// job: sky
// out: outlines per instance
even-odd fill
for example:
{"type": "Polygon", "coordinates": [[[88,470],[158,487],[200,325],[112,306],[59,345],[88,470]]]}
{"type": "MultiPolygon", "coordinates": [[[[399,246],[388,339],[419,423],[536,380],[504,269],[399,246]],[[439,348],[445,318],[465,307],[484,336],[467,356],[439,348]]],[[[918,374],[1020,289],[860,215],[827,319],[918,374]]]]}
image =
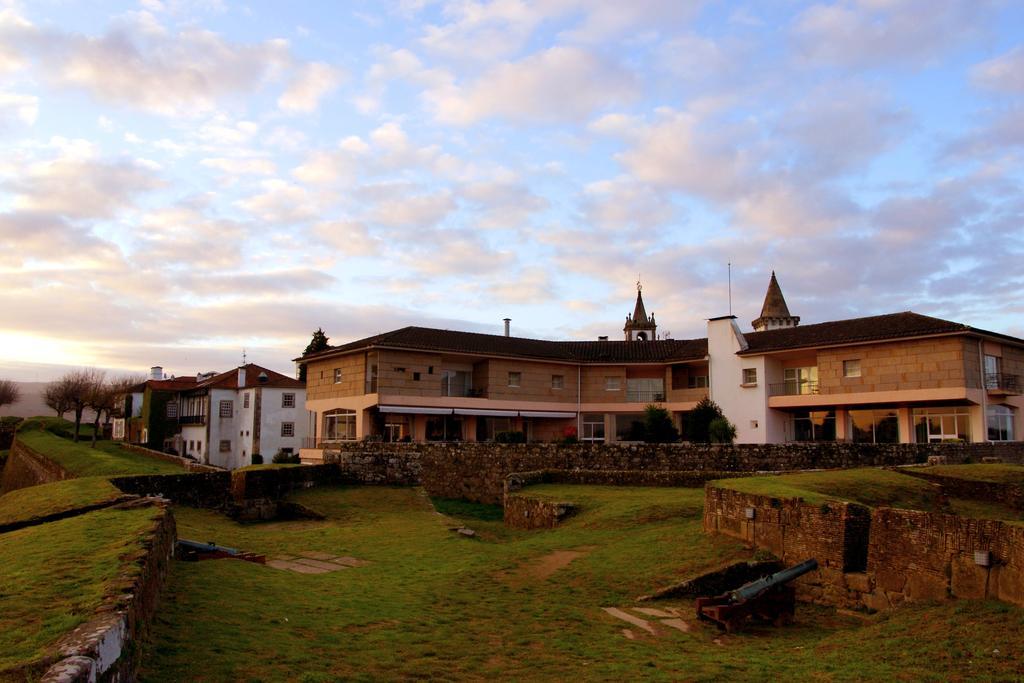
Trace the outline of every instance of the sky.
{"type": "Polygon", "coordinates": [[[159,364],[177,376],[231,368],[246,359],[286,373],[319,326],[335,344],[411,324],[500,334],[508,316],[515,336],[562,339],[618,338],[640,281],[661,333],[678,339],[704,336],[706,319],[729,312],[729,263],[733,311],[748,330],[774,269],[793,313],[807,323],[908,310],[1024,337],[1024,166],[1024,3],[1007,0],[872,0],[740,2],[685,0],[546,0],[342,2],[0,0],[0,378],[49,380],[71,365],[137,371],[159,364]]]}

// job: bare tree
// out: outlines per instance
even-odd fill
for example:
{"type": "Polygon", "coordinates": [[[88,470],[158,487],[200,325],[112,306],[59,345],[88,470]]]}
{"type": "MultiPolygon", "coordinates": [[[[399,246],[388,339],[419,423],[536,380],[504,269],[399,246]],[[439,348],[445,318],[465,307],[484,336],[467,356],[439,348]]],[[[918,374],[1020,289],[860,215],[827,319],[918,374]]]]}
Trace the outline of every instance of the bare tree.
{"type": "Polygon", "coordinates": [[[48,383],[45,387],[42,395],[44,403],[56,413],[59,418],[63,419],[64,414],[70,409],[70,402],[67,393],[66,383],[63,378],[48,383]]]}
{"type": "Polygon", "coordinates": [[[63,386],[65,396],[68,402],[68,409],[74,412],[75,419],[74,442],[79,441],[81,423],[83,412],[90,404],[95,386],[103,384],[104,380],[104,373],[94,369],[83,369],[67,372],[59,381],[63,386]]]}
{"type": "Polygon", "coordinates": [[[0,380],[0,409],[5,405],[11,405],[17,403],[22,395],[19,387],[14,381],[8,380],[0,380]]]}
{"type": "Polygon", "coordinates": [[[88,397],[88,407],[94,411],[94,427],[91,446],[95,448],[102,420],[103,425],[109,422],[112,415],[118,411],[119,405],[123,408],[124,396],[129,392],[130,388],[144,381],[135,376],[120,376],[107,381],[103,372],[97,372],[94,378],[94,382],[88,397]]]}

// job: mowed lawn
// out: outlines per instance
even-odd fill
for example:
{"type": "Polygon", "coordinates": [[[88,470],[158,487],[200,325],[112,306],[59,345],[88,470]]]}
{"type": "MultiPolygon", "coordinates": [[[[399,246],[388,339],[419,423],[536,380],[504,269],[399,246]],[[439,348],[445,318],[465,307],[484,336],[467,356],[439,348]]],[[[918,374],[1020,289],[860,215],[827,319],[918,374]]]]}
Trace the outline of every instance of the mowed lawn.
{"type": "Polygon", "coordinates": [[[18,432],[17,439],[62,466],[75,477],[165,474],[184,474],[185,470],[174,463],[154,458],[125,449],[120,443],[111,441],[98,441],[96,448],[92,448],[87,438],[77,442],[56,435],[47,431],[35,429],[23,429],[18,432]]]}
{"type": "Polygon", "coordinates": [[[420,679],[591,680],[938,680],[1015,677],[1024,674],[1024,610],[988,601],[918,606],[865,619],[801,604],[795,624],[787,628],[756,627],[728,637],[691,617],[692,601],[638,604],[635,597],[731,560],[749,557],[749,552],[730,539],[707,536],[700,527],[704,492],[699,489],[542,486],[526,491],[579,503],[583,510],[556,530],[516,531],[503,528],[497,508],[436,500],[436,507],[458,517],[440,515],[421,489],[373,487],[325,488],[301,492],[294,499],[327,515],[327,520],[240,525],[214,512],[176,507],[179,536],[218,543],[273,556],[313,551],[358,558],[370,564],[319,575],[300,574],[240,561],[175,562],[151,639],[143,652],[143,681],[306,681],[420,679]],[[667,606],[683,609],[690,632],[660,626],[653,636],[602,611],[603,607],[667,606]],[[466,539],[448,529],[464,523],[478,534],[466,539]]]}

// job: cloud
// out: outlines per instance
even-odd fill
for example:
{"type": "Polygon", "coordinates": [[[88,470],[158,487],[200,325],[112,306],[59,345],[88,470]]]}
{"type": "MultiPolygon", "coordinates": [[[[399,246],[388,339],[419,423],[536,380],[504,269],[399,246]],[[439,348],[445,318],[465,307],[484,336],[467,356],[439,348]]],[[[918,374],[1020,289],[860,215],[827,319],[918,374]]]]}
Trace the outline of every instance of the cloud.
{"type": "Polygon", "coordinates": [[[262,192],[234,202],[237,206],[263,221],[273,224],[303,223],[317,216],[319,211],[319,200],[304,187],[277,178],[261,181],[262,192]]]}
{"type": "Polygon", "coordinates": [[[1024,46],[1018,46],[1000,56],[976,65],[970,71],[971,80],[978,87],[997,92],[1012,94],[1024,94],[1024,46]]]}
{"type": "Polygon", "coordinates": [[[337,88],[344,78],[344,74],[341,70],[321,62],[308,63],[300,69],[297,75],[278,100],[278,104],[281,109],[290,113],[309,113],[315,111],[318,107],[322,98],[337,88]]]}
{"type": "Polygon", "coordinates": [[[513,121],[549,123],[560,121],[580,121],[599,109],[633,100],[639,88],[634,76],[623,68],[583,49],[572,47],[552,47],[515,62],[502,62],[466,87],[453,83],[427,90],[425,98],[439,121],[459,125],[469,125],[491,117],[505,118],[513,121]]]}
{"type": "Polygon", "coordinates": [[[331,220],[316,223],[311,229],[311,234],[316,238],[336,250],[336,256],[343,258],[354,256],[370,256],[378,253],[381,248],[380,242],[371,235],[365,224],[357,221],[347,220],[331,220]]]}
{"type": "Polygon", "coordinates": [[[445,24],[431,24],[424,27],[423,34],[419,41],[428,51],[449,58],[471,62],[490,61],[512,55],[522,47],[535,29],[546,18],[540,6],[519,0],[497,0],[488,3],[468,2],[453,2],[445,5],[443,15],[450,21],[445,24]]]}
{"type": "Polygon", "coordinates": [[[264,158],[207,158],[200,161],[203,166],[216,169],[230,175],[273,175],[276,171],[276,166],[272,160],[264,158]]]}
{"type": "Polygon", "coordinates": [[[992,10],[998,3],[987,0],[841,0],[833,4],[815,4],[802,11],[794,20],[792,31],[799,55],[810,65],[832,64],[849,67],[869,67],[902,63],[912,66],[921,66],[934,60],[954,43],[966,42],[979,37],[992,10]]]}
{"type": "Polygon", "coordinates": [[[39,100],[38,96],[6,92],[0,92],[0,132],[10,126],[18,123],[30,126],[36,122],[39,110],[39,100]]]}
{"type": "MultiPolygon", "coordinates": [[[[456,209],[456,204],[450,192],[446,190],[428,194],[395,196],[381,199],[373,204],[367,213],[367,221],[390,228],[416,228],[423,229],[437,225],[456,209]]],[[[390,190],[396,186],[385,186],[390,190]]],[[[380,190],[384,188],[363,188],[380,190]]]]}
{"type": "Polygon", "coordinates": [[[163,269],[183,267],[192,273],[208,273],[213,270],[235,268],[241,265],[246,244],[252,239],[251,230],[245,225],[236,221],[210,217],[199,208],[182,203],[150,211],[142,217],[139,228],[133,234],[134,251],[133,260],[144,268],[163,269]]]}

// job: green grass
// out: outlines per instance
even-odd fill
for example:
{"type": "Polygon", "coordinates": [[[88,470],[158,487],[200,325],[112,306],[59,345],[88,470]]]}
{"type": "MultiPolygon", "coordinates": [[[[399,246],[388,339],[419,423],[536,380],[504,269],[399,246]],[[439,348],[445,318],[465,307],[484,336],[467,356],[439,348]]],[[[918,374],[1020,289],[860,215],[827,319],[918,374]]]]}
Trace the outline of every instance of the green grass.
{"type": "MultiPolygon", "coordinates": [[[[67,438],[72,438],[74,433],[74,421],[52,416],[38,416],[24,419],[17,427],[18,432],[36,431],[43,430],[67,438]]],[[[79,431],[80,438],[91,438],[93,431],[93,424],[82,422],[79,431]]]]}
{"type": "Polygon", "coordinates": [[[925,473],[970,480],[999,483],[1009,483],[1024,484],[1024,466],[1010,464],[994,463],[988,464],[944,465],[929,467],[921,470],[925,473]]]}
{"type": "MultiPolygon", "coordinates": [[[[143,653],[142,681],[305,681],[425,679],[458,680],[811,680],[834,681],[944,680],[980,677],[1011,679],[1024,674],[1024,609],[988,602],[914,606],[865,621],[800,604],[795,625],[781,629],[760,626],[722,638],[716,628],[689,619],[693,631],[627,640],[621,633],[626,624],[602,612],[602,606],[634,607],[636,596],[750,554],[732,539],[705,535],[701,527],[703,496],[699,489],[544,486],[529,487],[525,493],[580,503],[581,511],[556,529],[530,532],[505,529],[486,506],[437,501],[438,508],[456,517],[439,516],[421,490],[369,487],[312,489],[297,494],[294,499],[327,515],[327,520],[241,525],[208,510],[176,509],[180,535],[273,555],[313,550],[358,557],[372,564],[322,575],[303,575],[232,560],[174,564],[151,641],[143,653]],[[579,558],[547,576],[536,573],[551,552],[580,551],[579,558]],[[478,531],[475,539],[462,538],[447,529],[461,522],[478,531]]],[[[692,601],[667,602],[690,613],[692,601]]]]}
{"type": "Polygon", "coordinates": [[[0,496],[0,525],[53,514],[89,505],[115,499],[123,494],[104,477],[88,477],[67,480],[16,490],[0,496]]]}
{"type": "Polygon", "coordinates": [[[775,476],[760,476],[720,480],[715,483],[721,487],[745,492],[784,498],[801,498],[810,503],[819,503],[828,500],[839,500],[858,503],[871,507],[892,507],[910,509],[931,510],[936,508],[938,501],[936,487],[922,480],[888,470],[869,468],[846,470],[832,470],[775,476]]]}
{"type": "Polygon", "coordinates": [[[0,680],[4,670],[35,661],[61,636],[92,617],[104,598],[113,588],[122,574],[134,572],[133,560],[142,549],[141,541],[157,513],[155,507],[130,510],[102,510],[56,522],[11,532],[0,535],[0,644],[0,680]]]}
{"type": "Polygon", "coordinates": [[[98,440],[96,448],[92,448],[88,439],[77,443],[55,435],[47,431],[21,429],[18,434],[18,440],[59,464],[76,477],[103,476],[165,474],[181,474],[185,470],[176,464],[129,451],[116,442],[98,440]]]}

